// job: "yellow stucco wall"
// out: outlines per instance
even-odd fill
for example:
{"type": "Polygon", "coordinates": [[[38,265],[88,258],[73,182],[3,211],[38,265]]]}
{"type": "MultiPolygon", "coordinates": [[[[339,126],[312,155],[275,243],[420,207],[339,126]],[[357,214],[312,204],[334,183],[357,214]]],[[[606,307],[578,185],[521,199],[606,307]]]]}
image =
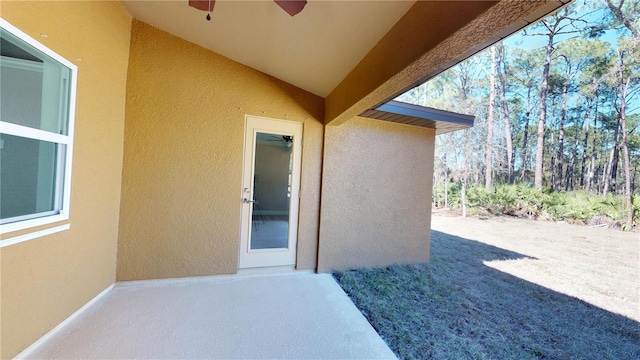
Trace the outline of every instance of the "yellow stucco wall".
{"type": "Polygon", "coordinates": [[[323,127],[323,99],[141,22],[133,20],[127,93],[122,201],[121,205],[117,279],[125,280],[194,276],[236,273],[239,248],[242,162],[245,114],[304,122],[304,139],[298,245],[298,268],[315,268],[316,262],[323,127]]]}
{"type": "Polygon", "coordinates": [[[435,136],[434,130],[362,118],[354,118],[339,126],[327,126],[325,130],[325,144],[321,222],[318,261],[318,272],[325,272],[337,269],[384,266],[395,263],[415,263],[428,262],[429,256],[432,179],[435,136]]]}
{"type": "MultiPolygon", "coordinates": [[[[2,348],[0,355],[3,359],[13,357],[114,282],[116,267],[116,254],[121,182],[125,95],[131,19],[119,2],[16,2],[2,0],[0,16],[78,66],[78,88],[73,163],[72,189],[70,211],[70,229],[56,234],[1,248],[0,342],[2,348]]],[[[3,239],[27,232],[3,234],[3,239]]]]}

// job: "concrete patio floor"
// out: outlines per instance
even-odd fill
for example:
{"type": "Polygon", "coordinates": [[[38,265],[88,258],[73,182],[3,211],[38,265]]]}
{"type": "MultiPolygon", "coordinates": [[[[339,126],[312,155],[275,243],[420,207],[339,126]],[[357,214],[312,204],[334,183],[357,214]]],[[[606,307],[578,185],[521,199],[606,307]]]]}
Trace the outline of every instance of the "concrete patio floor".
{"type": "Polygon", "coordinates": [[[22,353],[20,358],[75,359],[140,359],[144,358],[169,359],[396,359],[393,353],[329,274],[293,273],[266,275],[245,275],[119,283],[96,302],[42,343],[22,353]]]}

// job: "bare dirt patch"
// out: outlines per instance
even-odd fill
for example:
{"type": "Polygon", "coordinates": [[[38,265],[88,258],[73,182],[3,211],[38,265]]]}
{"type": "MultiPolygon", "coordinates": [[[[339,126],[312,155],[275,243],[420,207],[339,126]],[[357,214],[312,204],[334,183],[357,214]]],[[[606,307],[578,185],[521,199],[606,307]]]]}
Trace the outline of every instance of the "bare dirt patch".
{"type": "Polygon", "coordinates": [[[569,224],[502,217],[458,217],[434,211],[432,219],[433,230],[486,244],[525,255],[525,258],[484,261],[484,265],[558,292],[580,299],[603,309],[640,321],[640,235],[606,228],[593,228],[569,224]]]}

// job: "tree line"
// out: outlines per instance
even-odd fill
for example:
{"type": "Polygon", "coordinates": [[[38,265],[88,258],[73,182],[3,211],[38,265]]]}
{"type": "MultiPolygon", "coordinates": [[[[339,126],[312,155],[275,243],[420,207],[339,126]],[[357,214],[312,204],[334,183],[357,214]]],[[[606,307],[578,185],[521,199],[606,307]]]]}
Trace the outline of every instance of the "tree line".
{"type": "Polygon", "coordinates": [[[438,136],[436,142],[435,183],[447,186],[452,181],[462,183],[462,202],[467,185],[490,188],[496,185],[521,183],[558,192],[581,190],[602,195],[621,194],[623,218],[628,225],[633,224],[633,194],[640,192],[640,112],[637,95],[640,90],[640,2],[627,0],[577,1],[524,30],[513,39],[500,42],[401,96],[398,100],[477,116],[475,126],[470,129],[438,136]],[[543,43],[540,47],[526,46],[530,42],[543,43]]]}

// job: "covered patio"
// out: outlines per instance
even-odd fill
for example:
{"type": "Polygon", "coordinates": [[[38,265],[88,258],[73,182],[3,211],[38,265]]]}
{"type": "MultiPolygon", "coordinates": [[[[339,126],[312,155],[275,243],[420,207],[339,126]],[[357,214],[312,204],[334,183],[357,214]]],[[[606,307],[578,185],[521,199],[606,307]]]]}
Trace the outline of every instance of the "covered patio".
{"type": "Polygon", "coordinates": [[[312,1],[294,18],[273,1],[218,1],[211,15],[189,6],[189,1],[54,1],[32,2],[3,0],[1,19],[3,70],[17,77],[4,76],[2,100],[16,106],[1,106],[0,132],[3,137],[2,179],[3,209],[0,219],[0,331],[0,357],[81,358],[261,358],[392,358],[392,354],[329,276],[300,273],[265,277],[244,275],[248,268],[286,265],[298,271],[323,272],[362,267],[380,267],[398,263],[423,263],[429,261],[432,181],[435,137],[440,133],[471,126],[470,118],[393,102],[399,95],[554,10],[571,0],[508,1],[312,1]],[[256,185],[255,144],[265,136],[286,159],[280,188],[261,189],[256,185]],[[289,216],[286,247],[252,243],[252,210],[258,201],[260,216],[289,216]],[[281,194],[288,207],[266,207],[266,194],[281,194]],[[45,79],[55,81],[33,81],[33,87],[21,88],[25,78],[45,79]],[[46,111],[49,103],[61,107],[59,112],[46,111]],[[256,263],[242,261],[258,253],[256,263]]]}
{"type": "Polygon", "coordinates": [[[395,359],[393,353],[330,275],[305,272],[268,273],[252,271],[236,275],[164,280],[121,282],[117,283],[53,332],[24,351],[16,358],[79,359],[99,358],[122,359],[163,358],[288,359],[395,359]]]}

